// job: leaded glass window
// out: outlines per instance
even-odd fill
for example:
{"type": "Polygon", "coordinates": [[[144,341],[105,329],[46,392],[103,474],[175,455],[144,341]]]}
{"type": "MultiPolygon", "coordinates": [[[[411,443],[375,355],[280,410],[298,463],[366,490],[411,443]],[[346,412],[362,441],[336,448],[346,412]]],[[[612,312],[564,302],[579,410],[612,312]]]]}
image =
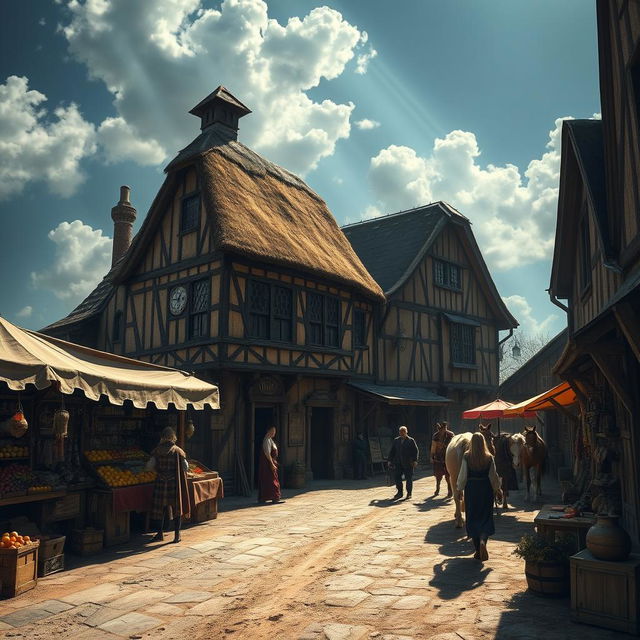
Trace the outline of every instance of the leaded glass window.
{"type": "Polygon", "coordinates": [[[323,303],[324,297],[319,294],[309,292],[307,295],[307,332],[308,330],[307,342],[312,345],[323,345],[323,303]]]}
{"type": "Polygon", "coordinates": [[[366,315],[365,310],[360,309],[354,309],[353,332],[353,343],[355,347],[362,347],[367,346],[366,315]]]}
{"type": "Polygon", "coordinates": [[[249,332],[250,336],[255,338],[270,339],[270,289],[268,284],[263,282],[250,280],[248,284],[248,300],[249,332]]]}
{"type": "Polygon", "coordinates": [[[189,333],[191,338],[198,338],[208,336],[208,324],[210,300],[210,284],[209,279],[202,279],[192,283],[191,288],[191,298],[189,320],[189,333]]]}
{"type": "Polygon", "coordinates": [[[330,297],[326,297],[325,300],[326,313],[325,336],[325,346],[340,347],[339,343],[340,307],[340,303],[338,298],[330,297]]]}
{"type": "Polygon", "coordinates": [[[184,198],[182,201],[180,232],[185,233],[197,230],[199,226],[200,208],[200,196],[197,194],[184,198]]]}
{"type": "Polygon", "coordinates": [[[458,323],[451,323],[451,356],[454,364],[463,364],[474,365],[476,361],[475,358],[475,332],[476,326],[458,323]]]}
{"type": "Polygon", "coordinates": [[[461,270],[459,266],[455,264],[441,260],[434,259],[434,283],[438,286],[460,291],[462,287],[461,276],[461,270]]]}
{"type": "Polygon", "coordinates": [[[289,342],[292,340],[293,314],[293,297],[292,290],[288,288],[279,286],[272,286],[272,320],[271,324],[272,328],[271,335],[271,339],[289,342]]]}

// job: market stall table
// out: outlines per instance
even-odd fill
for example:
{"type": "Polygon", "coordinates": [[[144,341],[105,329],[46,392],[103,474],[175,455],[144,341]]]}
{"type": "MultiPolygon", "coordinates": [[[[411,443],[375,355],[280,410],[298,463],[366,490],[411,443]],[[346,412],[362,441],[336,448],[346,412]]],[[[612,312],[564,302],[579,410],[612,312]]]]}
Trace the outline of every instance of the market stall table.
{"type": "Polygon", "coordinates": [[[586,534],[588,530],[595,522],[595,517],[576,516],[568,518],[564,512],[559,509],[565,509],[564,505],[551,505],[547,504],[542,506],[534,520],[534,524],[538,533],[552,542],[556,539],[556,533],[567,534],[573,537],[576,545],[575,550],[577,553],[586,547],[586,534]]]}
{"type": "Polygon", "coordinates": [[[195,523],[217,518],[218,506],[218,499],[224,498],[223,484],[222,479],[218,477],[217,472],[209,472],[215,474],[215,477],[200,479],[196,477],[188,477],[187,481],[191,511],[190,520],[195,523]]]}

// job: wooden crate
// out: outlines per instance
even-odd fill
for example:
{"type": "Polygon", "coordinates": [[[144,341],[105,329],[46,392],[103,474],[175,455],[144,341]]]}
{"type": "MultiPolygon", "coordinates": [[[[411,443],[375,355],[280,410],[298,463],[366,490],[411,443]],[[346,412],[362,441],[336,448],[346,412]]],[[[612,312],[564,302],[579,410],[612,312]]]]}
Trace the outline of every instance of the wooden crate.
{"type": "Polygon", "coordinates": [[[81,512],[81,493],[72,493],[66,495],[59,499],[53,501],[47,502],[43,504],[43,520],[47,522],[52,522],[76,518],[81,512]]]}
{"type": "Polygon", "coordinates": [[[17,549],[0,549],[0,594],[5,598],[10,598],[25,592],[37,586],[38,541],[17,549]]]}
{"type": "Polygon", "coordinates": [[[90,505],[90,519],[93,526],[104,530],[104,546],[107,547],[127,542],[130,538],[130,512],[113,512],[113,494],[109,491],[97,492],[92,495],[90,505]]]}
{"type": "Polygon", "coordinates": [[[198,523],[217,518],[217,499],[211,499],[197,504],[191,515],[191,522],[198,523]]]}
{"type": "Polygon", "coordinates": [[[586,548],[570,558],[571,579],[571,620],[633,634],[640,634],[640,555],[632,554],[626,561],[614,562],[596,560],[586,548]]]}
{"type": "Polygon", "coordinates": [[[58,555],[52,556],[45,559],[39,558],[38,563],[38,576],[43,577],[64,570],[64,554],[60,554],[58,555]]]}
{"type": "Polygon", "coordinates": [[[63,554],[66,536],[42,536],[40,539],[39,556],[39,560],[42,561],[49,558],[63,554]]]}
{"type": "Polygon", "coordinates": [[[73,530],[71,534],[71,548],[73,552],[79,555],[84,556],[94,555],[101,552],[103,548],[103,530],[91,529],[84,529],[80,530],[73,530]]]}

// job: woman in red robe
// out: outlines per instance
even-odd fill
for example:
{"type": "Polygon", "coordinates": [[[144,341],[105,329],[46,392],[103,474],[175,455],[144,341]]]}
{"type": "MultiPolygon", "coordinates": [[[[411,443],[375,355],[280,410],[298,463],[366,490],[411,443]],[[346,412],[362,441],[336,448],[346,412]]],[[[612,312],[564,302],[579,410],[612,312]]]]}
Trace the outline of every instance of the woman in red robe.
{"type": "Polygon", "coordinates": [[[273,503],[280,502],[281,496],[281,492],[278,474],[278,449],[273,439],[276,433],[276,428],[272,426],[267,431],[263,440],[262,448],[260,452],[258,480],[258,503],[264,503],[270,499],[273,503]]]}

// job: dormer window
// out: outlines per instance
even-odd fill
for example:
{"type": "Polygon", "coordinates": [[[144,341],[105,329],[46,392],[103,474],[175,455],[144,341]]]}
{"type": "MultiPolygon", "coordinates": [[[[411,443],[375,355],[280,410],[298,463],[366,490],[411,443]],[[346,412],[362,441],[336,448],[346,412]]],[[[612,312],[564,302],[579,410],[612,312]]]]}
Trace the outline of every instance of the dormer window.
{"type": "Polygon", "coordinates": [[[199,194],[195,194],[183,198],[182,203],[180,229],[181,233],[187,233],[195,231],[199,228],[200,208],[200,198],[199,194]]]}

